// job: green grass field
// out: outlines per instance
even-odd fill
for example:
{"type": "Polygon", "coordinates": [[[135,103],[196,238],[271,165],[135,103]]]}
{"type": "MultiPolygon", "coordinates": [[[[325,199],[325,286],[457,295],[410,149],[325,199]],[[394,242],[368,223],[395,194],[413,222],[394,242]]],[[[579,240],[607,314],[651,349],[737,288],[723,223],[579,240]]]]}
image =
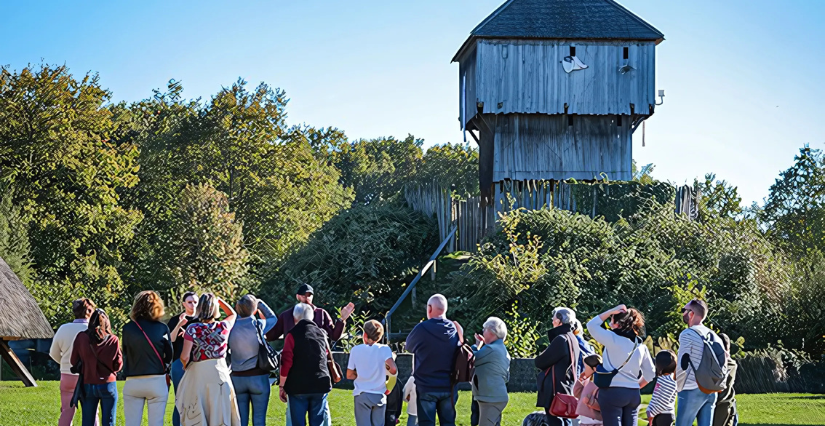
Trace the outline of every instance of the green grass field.
{"type": "MultiPolygon", "coordinates": [[[[769,395],[742,395],[737,397],[740,409],[740,424],[744,426],[751,425],[825,425],[825,395],[775,394],[769,395]]],[[[59,390],[57,381],[41,381],[38,388],[25,388],[20,382],[0,382],[0,425],[38,425],[56,424],[59,416],[59,390]]],[[[504,413],[503,426],[519,426],[523,418],[529,413],[534,411],[535,394],[525,393],[514,393],[504,413]]],[[[351,391],[335,389],[330,396],[330,402],[334,425],[354,426],[351,391]]],[[[277,399],[277,395],[273,392],[268,411],[268,424],[277,425],[284,424],[285,405],[277,399]]],[[[457,425],[469,425],[470,401],[470,392],[462,392],[459,398],[457,425]]],[[[173,406],[171,398],[167,410],[166,424],[171,426],[171,413],[173,406]]],[[[118,404],[118,424],[123,425],[122,403],[118,404]]],[[[80,425],[79,413],[76,418],[75,425],[80,425]]],[[[401,425],[406,425],[406,415],[404,414],[401,425]]],[[[122,389],[123,381],[118,385],[122,389]]]]}

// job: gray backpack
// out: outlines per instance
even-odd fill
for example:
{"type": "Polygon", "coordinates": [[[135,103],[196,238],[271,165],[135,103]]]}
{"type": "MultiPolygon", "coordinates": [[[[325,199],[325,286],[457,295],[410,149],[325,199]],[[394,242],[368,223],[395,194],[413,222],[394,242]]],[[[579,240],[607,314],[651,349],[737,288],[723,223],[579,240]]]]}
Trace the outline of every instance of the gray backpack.
{"type": "Polygon", "coordinates": [[[695,330],[690,329],[700,336],[703,342],[703,351],[701,361],[697,367],[690,359],[690,364],[694,371],[695,379],[700,390],[704,393],[709,394],[718,393],[726,389],[726,380],[729,374],[727,366],[727,355],[721,342],[713,331],[704,336],[695,330]]]}

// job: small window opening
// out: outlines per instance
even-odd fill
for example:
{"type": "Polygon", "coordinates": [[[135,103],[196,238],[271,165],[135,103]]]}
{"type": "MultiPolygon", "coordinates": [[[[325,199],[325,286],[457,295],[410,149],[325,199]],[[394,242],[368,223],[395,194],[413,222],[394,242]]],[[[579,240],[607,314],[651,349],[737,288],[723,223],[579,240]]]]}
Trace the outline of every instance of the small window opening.
{"type": "Polygon", "coordinates": [[[628,47],[624,47],[623,50],[623,59],[625,59],[625,60],[629,58],[629,49],[628,47]]]}
{"type": "Polygon", "coordinates": [[[617,125],[618,127],[622,126],[622,117],[621,115],[617,115],[617,121],[616,119],[617,125]]]}
{"type": "Polygon", "coordinates": [[[573,126],[573,115],[569,115],[567,116],[568,120],[568,126],[573,126]]]}
{"type": "Polygon", "coordinates": [[[570,56],[576,56],[576,47],[574,46],[570,46],[570,56]]]}

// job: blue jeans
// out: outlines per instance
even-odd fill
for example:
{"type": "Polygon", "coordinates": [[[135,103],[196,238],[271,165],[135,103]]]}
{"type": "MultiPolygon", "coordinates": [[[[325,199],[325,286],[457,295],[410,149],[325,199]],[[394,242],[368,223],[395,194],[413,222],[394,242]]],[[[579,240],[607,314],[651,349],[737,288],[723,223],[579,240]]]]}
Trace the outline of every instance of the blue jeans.
{"type": "Polygon", "coordinates": [[[717,394],[706,394],[697,388],[693,390],[685,390],[678,393],[677,413],[676,420],[676,426],[691,426],[696,419],[698,426],[711,426],[713,418],[717,394]]]}
{"type": "Polygon", "coordinates": [[[270,395],[269,375],[245,376],[231,376],[239,409],[241,424],[243,426],[248,426],[250,418],[250,402],[252,406],[252,422],[253,426],[264,426],[266,422],[266,416],[268,403],[270,395]]]}
{"type": "Polygon", "coordinates": [[[116,382],[109,382],[111,383],[96,385],[88,384],[84,384],[84,388],[85,396],[81,397],[82,421],[82,426],[94,426],[97,419],[97,409],[99,404],[102,421],[99,426],[115,426],[116,422],[116,407],[118,398],[118,394],[116,382]]]}
{"type": "Polygon", "coordinates": [[[292,426],[306,426],[307,415],[309,418],[309,426],[321,426],[324,421],[325,413],[325,409],[327,401],[327,393],[318,393],[316,394],[301,394],[288,396],[288,401],[292,426]]]}
{"type": "Polygon", "coordinates": [[[455,426],[456,412],[454,403],[458,401],[458,395],[457,391],[452,394],[449,392],[417,392],[417,418],[419,426],[435,426],[437,414],[440,426],[455,426]]]}
{"type": "MultiPolygon", "coordinates": [[[[178,359],[172,363],[171,368],[171,377],[173,385],[175,392],[175,397],[177,397],[177,389],[180,382],[182,378],[184,373],[184,369],[181,361],[178,359]]],[[[177,409],[173,407],[173,414],[172,418],[173,426],[180,426],[180,415],[177,409]]]]}
{"type": "MultiPolygon", "coordinates": [[[[324,419],[321,426],[331,426],[331,411],[330,411],[328,399],[325,399],[324,404],[324,419]]],[[[286,426],[292,426],[291,414],[289,404],[287,404],[286,409],[286,426]]]]}

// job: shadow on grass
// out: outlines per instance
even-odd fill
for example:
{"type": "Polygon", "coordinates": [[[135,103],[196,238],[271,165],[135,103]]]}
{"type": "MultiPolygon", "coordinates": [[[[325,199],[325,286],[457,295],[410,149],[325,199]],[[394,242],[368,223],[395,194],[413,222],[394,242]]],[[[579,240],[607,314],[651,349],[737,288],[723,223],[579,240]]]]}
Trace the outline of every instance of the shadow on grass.
{"type": "Polygon", "coordinates": [[[825,400],[825,395],[813,395],[811,396],[794,396],[788,397],[788,399],[797,400],[825,400]]]}

